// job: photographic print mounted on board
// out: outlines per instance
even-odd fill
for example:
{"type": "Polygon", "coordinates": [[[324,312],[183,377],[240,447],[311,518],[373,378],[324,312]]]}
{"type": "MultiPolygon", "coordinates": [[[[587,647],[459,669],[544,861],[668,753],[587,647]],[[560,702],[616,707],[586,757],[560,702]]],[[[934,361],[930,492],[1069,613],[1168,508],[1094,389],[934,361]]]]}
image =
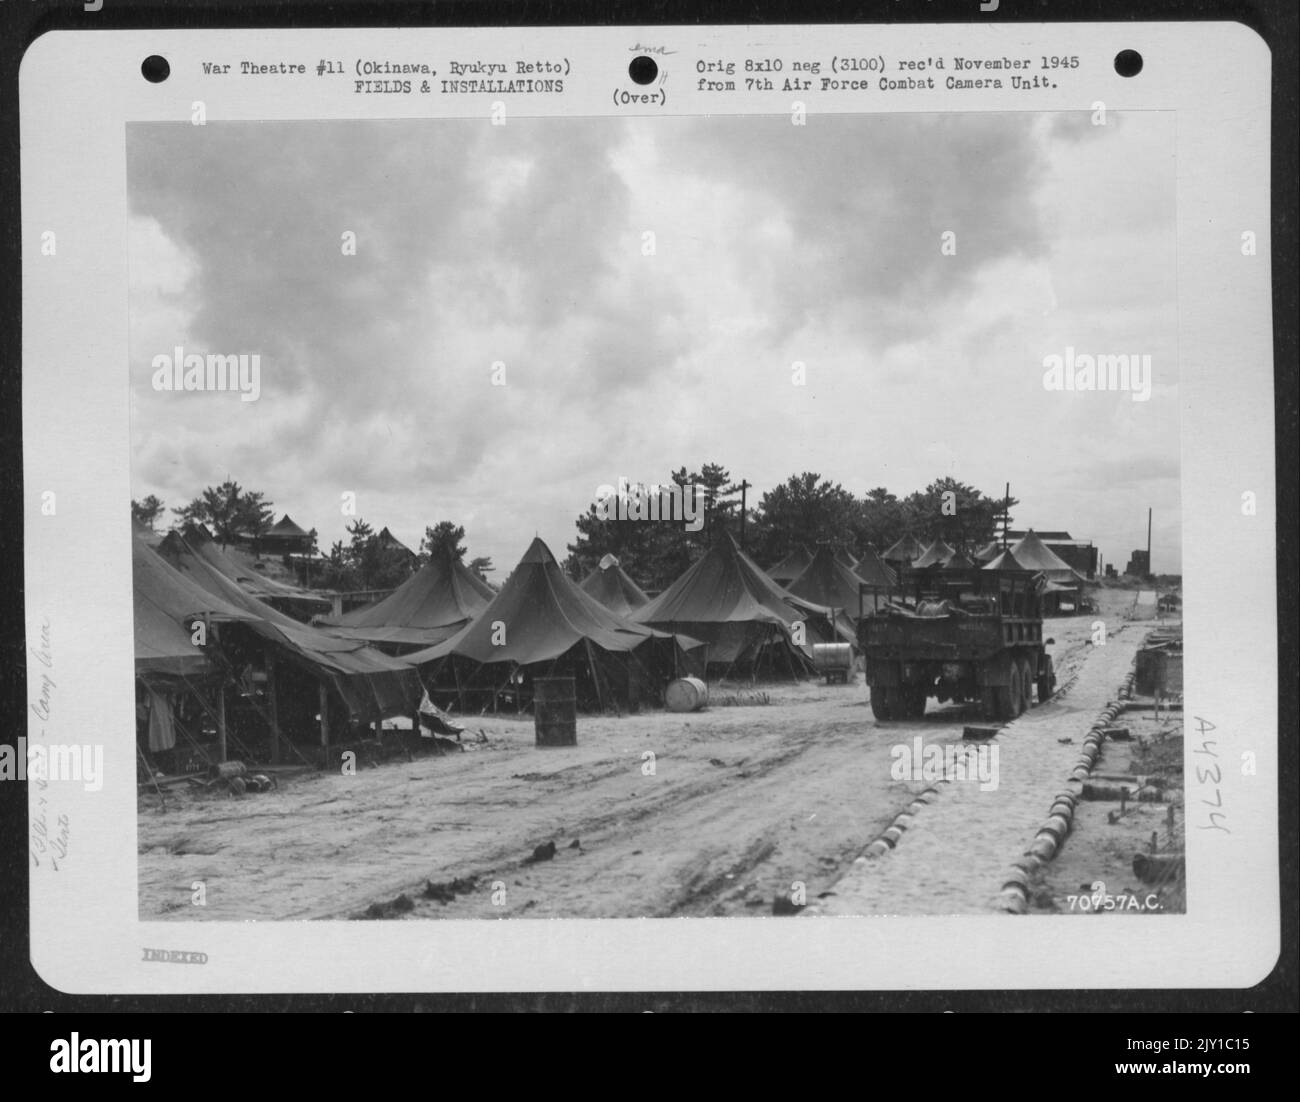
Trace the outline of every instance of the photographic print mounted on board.
{"type": "Polygon", "coordinates": [[[28,52],[22,95],[25,262],[24,392],[31,715],[13,761],[31,776],[33,959],[48,983],[73,991],[476,990],[1249,985],[1272,968],[1278,933],[1266,48],[1242,26],[1141,24],[1064,27],[705,27],[127,33],[46,35],[28,52]],[[76,127],[58,104],[99,87],[76,127]],[[68,921],[67,902],[91,892],[103,904],[68,921]],[[1092,955],[1098,917],[1111,923],[1106,957],[1092,955]]]}

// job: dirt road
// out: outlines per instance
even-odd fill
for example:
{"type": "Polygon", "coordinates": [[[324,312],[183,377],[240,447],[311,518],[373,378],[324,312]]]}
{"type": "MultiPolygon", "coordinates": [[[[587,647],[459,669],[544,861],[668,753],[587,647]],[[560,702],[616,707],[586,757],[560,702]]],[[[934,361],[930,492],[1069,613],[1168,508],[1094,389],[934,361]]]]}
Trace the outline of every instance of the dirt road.
{"type": "MultiPolygon", "coordinates": [[[[773,901],[801,880],[811,901],[837,883],[866,846],[910,800],[916,784],[891,779],[891,748],[920,734],[925,740],[951,741],[967,716],[961,708],[935,706],[920,723],[879,723],[872,718],[860,674],[848,687],[811,683],[762,686],[771,702],[724,706],[685,716],[658,712],[623,718],[579,717],[577,747],[536,750],[531,719],[485,718],[486,744],[467,743],[465,752],[363,769],[354,776],[309,774],[288,779],[279,790],[237,799],[179,793],[162,811],[155,796],[142,797],[138,826],[141,918],[196,920],[340,918],[361,914],[370,905],[406,893],[416,904],[403,918],[603,917],[771,914],[773,901]],[[427,882],[474,881],[447,903],[422,898],[427,882]],[[530,863],[535,846],[555,842],[555,858],[530,863]],[[205,884],[206,906],[192,905],[193,881],[205,884]]],[[[1092,616],[1052,620],[1055,661],[1064,681],[1088,659],[1092,616]]],[[[715,698],[738,689],[712,686],[715,698]]]]}

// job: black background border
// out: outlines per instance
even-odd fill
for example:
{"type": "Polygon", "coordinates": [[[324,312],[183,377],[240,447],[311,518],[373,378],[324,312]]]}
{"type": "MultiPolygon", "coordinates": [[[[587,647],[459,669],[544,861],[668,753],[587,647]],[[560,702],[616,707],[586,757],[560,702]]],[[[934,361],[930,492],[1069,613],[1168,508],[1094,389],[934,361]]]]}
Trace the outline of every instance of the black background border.
{"type": "Polygon", "coordinates": [[[25,783],[0,783],[0,1011],[112,1013],[421,1012],[930,1012],[987,1013],[1095,1012],[1188,1013],[1294,1012],[1300,1008],[1297,985],[1297,651],[1297,278],[1297,44],[1300,16],[1294,0],[1211,3],[1163,0],[1092,0],[1088,3],[1002,0],[996,13],[981,14],[978,0],[765,3],[544,3],[524,2],[370,3],[105,0],[100,12],[85,12],[82,0],[0,0],[0,362],[0,601],[0,715],[17,736],[27,710],[23,600],[21,398],[21,252],[19,205],[18,67],[25,49],[39,34],[58,29],[103,31],[145,28],[447,26],[683,25],[813,23],[1026,23],[1232,20],[1258,32],[1272,50],[1272,245],[1278,558],[1281,955],[1269,978],[1252,989],[842,992],[710,992],[164,996],[89,996],[58,993],[34,973],[28,954],[27,792],[25,783]]]}

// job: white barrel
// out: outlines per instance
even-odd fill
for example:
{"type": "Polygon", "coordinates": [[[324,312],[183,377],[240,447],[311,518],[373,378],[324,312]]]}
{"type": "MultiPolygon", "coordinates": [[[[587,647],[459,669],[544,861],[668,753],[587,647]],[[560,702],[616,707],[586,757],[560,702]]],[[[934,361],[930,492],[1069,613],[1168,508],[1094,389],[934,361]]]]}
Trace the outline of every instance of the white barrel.
{"type": "Polygon", "coordinates": [[[847,643],[835,643],[831,644],[813,644],[812,649],[812,660],[815,667],[820,671],[837,670],[842,669],[851,670],[853,661],[852,646],[847,643]]]}
{"type": "Polygon", "coordinates": [[[679,713],[694,712],[708,705],[708,688],[705,682],[695,677],[685,677],[669,682],[665,692],[665,702],[669,711],[679,713]]]}

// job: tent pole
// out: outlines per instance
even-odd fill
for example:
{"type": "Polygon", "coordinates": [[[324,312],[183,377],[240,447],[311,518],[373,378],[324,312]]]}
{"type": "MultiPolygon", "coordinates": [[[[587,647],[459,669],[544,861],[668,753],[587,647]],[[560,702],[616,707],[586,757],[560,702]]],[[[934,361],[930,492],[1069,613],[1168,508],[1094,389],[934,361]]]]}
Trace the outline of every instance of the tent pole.
{"type": "MultiPolygon", "coordinates": [[[[497,711],[497,706],[496,702],[501,692],[508,685],[512,684],[515,675],[518,670],[518,664],[512,662],[509,669],[506,680],[493,691],[493,710],[495,715],[497,711]]],[[[521,693],[516,693],[517,714],[521,709],[521,693]]]]}
{"type": "MultiPolygon", "coordinates": [[[[460,710],[462,714],[467,714],[462,686],[459,674],[458,664],[453,656],[449,656],[446,660],[451,666],[453,673],[453,678],[456,688],[457,699],[460,710]]],[[[440,665],[434,676],[435,683],[438,675],[441,671],[442,667],[440,665]]]]}
{"type": "Polygon", "coordinates": [[[137,751],[140,761],[144,766],[149,777],[152,782],[159,797],[162,802],[162,810],[166,811],[166,804],[165,797],[152,767],[149,763],[137,739],[137,751]]]}
{"type": "Polygon", "coordinates": [[[601,688],[601,676],[593,654],[590,639],[584,638],[584,644],[596,691],[599,706],[603,714],[607,708],[601,688]]]}
{"type": "Polygon", "coordinates": [[[329,702],[327,690],[325,685],[322,681],[318,686],[318,700],[320,716],[320,742],[322,749],[322,763],[327,762],[330,734],[329,702]]]}
{"type": "Polygon", "coordinates": [[[219,762],[227,762],[227,727],[225,683],[224,679],[219,682],[217,691],[218,695],[217,726],[219,749],[219,762]]]}
{"type": "Polygon", "coordinates": [[[280,733],[276,684],[276,665],[274,656],[268,653],[267,658],[267,682],[268,706],[271,734],[271,751],[270,756],[271,764],[276,765],[280,764],[280,733]]]}
{"type": "MultiPolygon", "coordinates": [[[[193,698],[200,706],[206,715],[213,719],[215,723],[218,718],[212,706],[205,697],[203,691],[186,678],[186,686],[193,698]]],[[[244,753],[249,761],[253,761],[254,757],[245,745],[238,738],[228,734],[229,740],[234,742],[239,750],[244,753]]],[[[203,750],[201,745],[191,739],[205,761],[211,762],[211,760],[203,750]]],[[[185,730],[183,726],[178,723],[178,727],[187,738],[191,737],[185,730]]]]}

